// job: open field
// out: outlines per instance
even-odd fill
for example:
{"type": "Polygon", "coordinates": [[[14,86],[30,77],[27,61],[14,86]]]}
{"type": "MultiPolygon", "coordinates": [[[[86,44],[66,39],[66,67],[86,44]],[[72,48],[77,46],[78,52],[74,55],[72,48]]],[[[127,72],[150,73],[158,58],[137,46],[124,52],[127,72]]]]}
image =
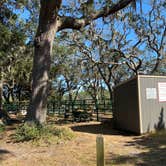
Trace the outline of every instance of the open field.
{"type": "MultiPolygon", "coordinates": [[[[136,136],[122,132],[116,130],[112,128],[112,124],[110,120],[108,120],[102,123],[100,122],[95,122],[73,123],[64,125],[69,127],[75,132],[76,136],[72,141],[62,142],[58,144],[38,146],[28,142],[24,143],[13,143],[10,136],[15,131],[15,126],[10,126],[5,133],[1,138],[0,143],[0,165],[5,166],[69,166],[96,166],[96,137],[98,134],[102,134],[104,138],[105,144],[105,166],[116,165],[124,165],[128,166],[133,165],[139,165],[162,166],[166,165],[166,134],[152,135],[136,136]]],[[[54,124],[57,125],[61,125],[63,124],[54,124]]]]}

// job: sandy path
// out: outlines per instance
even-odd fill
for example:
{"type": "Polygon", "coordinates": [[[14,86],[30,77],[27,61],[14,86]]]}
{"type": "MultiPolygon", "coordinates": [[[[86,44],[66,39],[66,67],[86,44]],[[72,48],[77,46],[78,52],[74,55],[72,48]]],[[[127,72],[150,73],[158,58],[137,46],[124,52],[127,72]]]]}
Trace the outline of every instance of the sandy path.
{"type": "Polygon", "coordinates": [[[21,143],[17,144],[9,143],[7,137],[0,141],[0,165],[5,166],[96,166],[96,136],[101,133],[103,134],[105,145],[105,156],[106,166],[111,165],[146,165],[147,161],[140,155],[145,154],[146,156],[150,149],[138,143],[138,141],[142,141],[142,137],[138,136],[124,135],[115,130],[111,129],[108,124],[102,124],[95,122],[88,123],[81,123],[72,125],[71,127],[76,133],[77,137],[73,140],[65,143],[61,143],[57,145],[55,145],[40,147],[35,146],[28,143],[21,143]],[[116,157],[120,156],[120,158],[116,157]]]}

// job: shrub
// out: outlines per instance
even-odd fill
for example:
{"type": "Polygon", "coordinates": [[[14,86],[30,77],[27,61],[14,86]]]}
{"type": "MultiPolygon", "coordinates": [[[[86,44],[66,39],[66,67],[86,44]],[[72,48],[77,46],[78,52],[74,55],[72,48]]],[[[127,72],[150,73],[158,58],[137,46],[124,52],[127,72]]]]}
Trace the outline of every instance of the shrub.
{"type": "Polygon", "coordinates": [[[39,127],[38,129],[37,125],[30,125],[26,123],[16,129],[16,131],[14,135],[14,137],[13,137],[16,142],[20,142],[32,140],[37,139],[40,137],[39,131],[39,127]]]}
{"type": "Polygon", "coordinates": [[[166,130],[159,130],[161,131],[157,131],[155,132],[150,134],[150,135],[153,139],[160,140],[160,142],[163,142],[163,140],[166,144],[166,130]]]}
{"type": "Polygon", "coordinates": [[[63,140],[70,140],[75,137],[74,133],[70,128],[64,127],[56,127],[53,132],[55,136],[63,140]]]}
{"type": "Polygon", "coordinates": [[[42,125],[44,126],[33,124],[28,124],[26,123],[21,126],[17,128],[13,138],[14,138],[14,141],[17,142],[32,141],[45,143],[49,144],[55,142],[53,143],[58,143],[60,141],[71,140],[74,136],[74,134],[71,129],[62,127],[55,127],[52,125],[42,125]]]}
{"type": "Polygon", "coordinates": [[[1,133],[5,130],[5,126],[2,124],[0,124],[0,133],[1,133]]]}

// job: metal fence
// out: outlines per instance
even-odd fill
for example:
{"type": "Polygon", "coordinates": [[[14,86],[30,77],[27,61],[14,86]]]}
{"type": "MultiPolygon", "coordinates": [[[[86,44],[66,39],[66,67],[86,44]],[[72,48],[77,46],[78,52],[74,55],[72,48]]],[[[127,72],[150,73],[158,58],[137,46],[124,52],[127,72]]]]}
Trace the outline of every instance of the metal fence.
{"type": "Polygon", "coordinates": [[[59,101],[55,101],[48,104],[48,113],[56,113],[60,114],[66,112],[72,112],[78,110],[90,111],[94,111],[95,112],[96,110],[100,112],[104,112],[108,111],[111,112],[112,110],[112,106],[111,101],[107,99],[105,100],[97,100],[96,102],[93,100],[89,99],[87,100],[81,100],[71,101],[67,100],[59,101]]]}
{"type": "MultiPolygon", "coordinates": [[[[96,102],[93,100],[90,99],[86,100],[81,100],[71,101],[67,100],[59,101],[48,102],[48,106],[47,104],[48,110],[48,114],[63,114],[66,112],[71,112],[79,110],[88,111],[92,111],[107,112],[111,112],[112,110],[112,105],[110,100],[109,99],[101,100],[97,100],[96,102]]],[[[29,103],[27,102],[14,102],[16,103],[4,104],[3,105],[3,109],[8,112],[11,113],[17,113],[21,111],[25,111],[28,109],[29,103]]]]}
{"type": "Polygon", "coordinates": [[[4,103],[2,107],[4,108],[2,109],[8,112],[8,113],[12,113],[15,114],[22,111],[27,111],[29,104],[28,102],[15,102],[13,103],[4,103]]]}

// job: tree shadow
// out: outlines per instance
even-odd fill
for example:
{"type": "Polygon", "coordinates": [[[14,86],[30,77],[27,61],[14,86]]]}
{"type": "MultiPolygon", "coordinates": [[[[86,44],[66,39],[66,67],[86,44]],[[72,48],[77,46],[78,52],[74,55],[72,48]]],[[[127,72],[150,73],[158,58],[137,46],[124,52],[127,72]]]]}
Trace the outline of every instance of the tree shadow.
{"type": "Polygon", "coordinates": [[[91,123],[87,124],[88,123],[81,123],[77,125],[72,126],[71,128],[74,132],[75,131],[81,132],[94,134],[111,135],[115,135],[132,136],[133,134],[134,133],[124,131],[116,130],[114,127],[114,125],[113,118],[109,119],[100,121],[102,122],[95,123],[91,123]]]}
{"type": "Polygon", "coordinates": [[[109,154],[106,160],[106,165],[121,165],[119,164],[123,165],[132,164],[136,166],[162,166],[166,165],[166,134],[164,118],[164,110],[162,107],[158,122],[155,126],[156,131],[155,133],[147,134],[143,136],[139,137],[134,137],[132,141],[130,142],[126,142],[125,147],[130,146],[134,147],[139,151],[133,152],[129,153],[131,154],[124,155],[120,155],[115,152],[109,154]]]}
{"type": "Polygon", "coordinates": [[[5,160],[5,157],[6,159],[8,155],[12,153],[11,152],[7,150],[3,149],[0,149],[0,161],[5,160]]]}
{"type": "Polygon", "coordinates": [[[132,152],[131,154],[125,155],[119,155],[114,153],[110,153],[108,158],[106,160],[106,164],[110,165],[112,164],[117,165],[124,164],[130,164],[128,163],[138,166],[162,166],[166,165],[166,132],[164,136],[163,134],[162,137],[160,134],[155,136],[154,135],[152,136],[142,137],[138,139],[136,139],[131,142],[126,143],[126,146],[134,146],[138,149],[140,149],[143,151],[139,153],[135,152],[136,153],[132,152]]]}
{"type": "Polygon", "coordinates": [[[154,125],[154,128],[158,131],[166,129],[165,128],[164,114],[164,109],[162,106],[161,110],[160,115],[158,119],[159,119],[158,123],[154,125]]]}

